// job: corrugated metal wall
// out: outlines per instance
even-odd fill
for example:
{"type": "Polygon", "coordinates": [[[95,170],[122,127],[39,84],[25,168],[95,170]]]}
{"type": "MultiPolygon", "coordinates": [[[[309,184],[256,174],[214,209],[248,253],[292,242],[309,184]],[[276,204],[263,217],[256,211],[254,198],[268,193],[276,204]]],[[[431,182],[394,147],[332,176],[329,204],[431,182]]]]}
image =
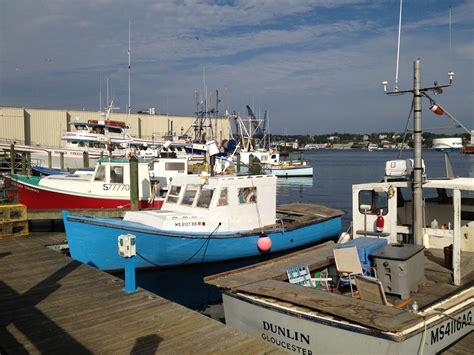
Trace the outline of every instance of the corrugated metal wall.
{"type": "MultiPolygon", "coordinates": [[[[86,121],[90,119],[101,119],[100,113],[91,111],[18,108],[0,107],[0,140],[12,139],[30,144],[35,144],[53,146],[64,146],[65,142],[60,140],[64,131],[73,130],[71,122],[76,121],[86,121]]],[[[194,136],[194,129],[189,129],[195,121],[195,117],[187,116],[178,116],[131,114],[129,118],[126,113],[111,113],[109,119],[126,122],[130,127],[131,134],[142,138],[162,137],[170,131],[174,131],[178,136],[188,131],[189,135],[194,136]]],[[[230,123],[226,118],[212,120],[213,130],[219,144],[224,139],[228,139],[230,131],[230,123]]]]}
{"type": "Polygon", "coordinates": [[[16,108],[0,107],[0,139],[3,141],[17,141],[20,143],[25,143],[24,111],[22,108],[16,108]]]}

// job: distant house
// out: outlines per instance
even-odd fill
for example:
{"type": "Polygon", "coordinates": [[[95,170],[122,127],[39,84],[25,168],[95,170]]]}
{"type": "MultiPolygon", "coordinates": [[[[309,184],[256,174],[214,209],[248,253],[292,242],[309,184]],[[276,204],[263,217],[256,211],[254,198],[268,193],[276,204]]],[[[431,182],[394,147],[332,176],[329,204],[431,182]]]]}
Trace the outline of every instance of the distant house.
{"type": "Polygon", "coordinates": [[[369,140],[369,136],[365,134],[365,136],[364,134],[362,140],[364,141],[368,141],[369,140]]]}
{"type": "Polygon", "coordinates": [[[378,138],[381,140],[388,138],[387,137],[387,135],[385,134],[379,134],[378,138]]]}
{"type": "Polygon", "coordinates": [[[341,140],[340,139],[340,137],[336,136],[331,136],[327,138],[328,140],[332,142],[337,141],[341,140]]]}

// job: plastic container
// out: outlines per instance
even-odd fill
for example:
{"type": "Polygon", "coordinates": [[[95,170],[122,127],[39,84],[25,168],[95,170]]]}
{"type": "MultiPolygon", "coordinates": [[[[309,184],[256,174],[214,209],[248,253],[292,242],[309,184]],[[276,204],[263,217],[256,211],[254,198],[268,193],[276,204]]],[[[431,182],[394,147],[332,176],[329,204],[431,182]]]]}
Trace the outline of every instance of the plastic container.
{"type": "Polygon", "coordinates": [[[430,227],[433,229],[438,229],[438,222],[435,218],[431,223],[430,227]]]}

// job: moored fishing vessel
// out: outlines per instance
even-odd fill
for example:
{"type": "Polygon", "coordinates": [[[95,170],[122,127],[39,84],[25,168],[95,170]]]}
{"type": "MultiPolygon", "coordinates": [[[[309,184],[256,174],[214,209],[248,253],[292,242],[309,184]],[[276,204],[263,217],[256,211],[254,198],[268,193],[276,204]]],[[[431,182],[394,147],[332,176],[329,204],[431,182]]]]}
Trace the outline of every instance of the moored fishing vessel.
{"type": "Polygon", "coordinates": [[[408,353],[431,354],[438,353],[472,331],[474,310],[474,273],[472,261],[474,256],[474,178],[431,179],[425,176],[421,156],[421,93],[427,90],[438,90],[439,86],[422,89],[420,83],[420,60],[414,64],[415,79],[414,98],[414,121],[415,143],[412,171],[406,170],[400,174],[389,170],[402,164],[389,164],[384,182],[353,185],[353,240],[349,245],[329,243],[246,268],[208,277],[204,281],[220,288],[223,294],[226,324],[259,337],[293,353],[327,353],[404,354],[408,353]],[[318,274],[305,287],[289,281],[295,266],[306,265],[308,272],[318,274]],[[340,267],[337,256],[342,249],[353,249],[355,260],[350,261],[361,270],[340,267]],[[366,244],[382,244],[375,249],[368,248],[366,244]],[[350,292],[344,292],[343,283],[350,286],[350,292]],[[407,199],[410,192],[413,200],[407,199]]]}
{"type": "MultiPolygon", "coordinates": [[[[29,208],[40,209],[93,208],[130,208],[130,167],[129,160],[124,158],[101,158],[93,171],[80,171],[76,173],[68,174],[49,175],[44,177],[36,176],[6,175],[5,179],[7,184],[17,188],[19,201],[29,208]]],[[[138,190],[140,208],[151,207],[160,207],[163,201],[162,197],[156,195],[150,177],[150,164],[157,168],[162,165],[153,164],[150,160],[139,159],[138,168],[139,185],[138,190]]],[[[153,178],[157,179],[165,174],[154,171],[153,178]]],[[[184,170],[185,165],[177,167],[184,170]]],[[[171,162],[177,162],[175,158],[171,162]]]]}
{"type": "Polygon", "coordinates": [[[137,257],[136,264],[141,268],[212,262],[246,257],[293,248],[336,236],[340,232],[342,211],[318,205],[295,204],[276,207],[276,176],[267,175],[235,176],[231,175],[211,176],[212,177],[187,175],[174,177],[161,211],[149,211],[127,212],[123,219],[91,218],[70,215],[65,211],[63,215],[71,256],[77,260],[106,270],[123,268],[124,260],[117,253],[117,235],[130,233],[136,236],[137,257]]]}
{"type": "Polygon", "coordinates": [[[437,138],[433,139],[433,144],[432,148],[437,151],[446,152],[460,151],[463,149],[462,138],[458,137],[456,138],[437,138]]]}

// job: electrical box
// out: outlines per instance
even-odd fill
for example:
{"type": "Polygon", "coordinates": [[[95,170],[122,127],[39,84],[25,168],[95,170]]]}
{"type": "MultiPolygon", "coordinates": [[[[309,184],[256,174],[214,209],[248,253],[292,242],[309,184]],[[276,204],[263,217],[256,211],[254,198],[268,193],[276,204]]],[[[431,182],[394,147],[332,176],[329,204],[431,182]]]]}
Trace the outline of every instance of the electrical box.
{"type": "Polygon", "coordinates": [[[136,238],[135,236],[130,234],[125,234],[127,235],[120,235],[118,238],[118,252],[120,256],[125,257],[131,257],[136,256],[136,238]]]}

